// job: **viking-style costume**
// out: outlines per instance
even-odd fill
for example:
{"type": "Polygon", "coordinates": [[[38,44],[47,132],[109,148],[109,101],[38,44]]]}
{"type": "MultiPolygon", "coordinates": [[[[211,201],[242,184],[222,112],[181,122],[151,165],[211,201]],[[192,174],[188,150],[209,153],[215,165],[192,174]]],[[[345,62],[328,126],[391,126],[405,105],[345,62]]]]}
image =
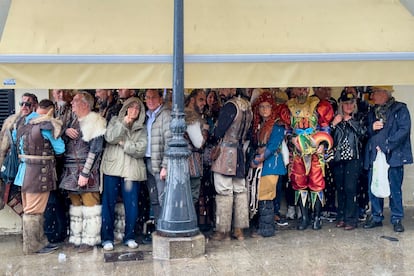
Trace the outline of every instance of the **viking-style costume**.
{"type": "MultiPolygon", "coordinates": [[[[100,183],[99,168],[103,145],[105,130],[106,132],[106,122],[104,118],[95,112],[91,112],[81,119],[75,120],[70,127],[76,129],[79,133],[79,137],[75,139],[69,139],[66,145],[66,152],[64,158],[64,170],[60,186],[60,188],[67,190],[71,193],[99,192],[100,183]],[[79,174],[89,179],[88,184],[83,187],[78,186],[78,182],[79,174]]],[[[70,217],[70,233],[69,242],[77,245],[84,244],[92,246],[100,243],[101,213],[101,205],[89,206],[75,206],[72,204],[69,211],[70,217]]]]}
{"type": "Polygon", "coordinates": [[[46,207],[47,200],[50,191],[56,189],[56,183],[57,179],[55,154],[62,154],[65,149],[63,139],[58,139],[61,129],[62,122],[47,115],[40,116],[36,113],[32,113],[25,118],[26,123],[19,126],[17,130],[18,144],[20,146],[19,155],[21,162],[17,176],[15,181],[16,185],[22,185],[22,193],[24,213],[23,218],[23,253],[28,254],[37,253],[46,246],[48,242],[44,233],[44,229],[43,225],[44,221],[43,214],[46,207]],[[45,136],[46,131],[51,136],[45,136]]]}
{"type": "Polygon", "coordinates": [[[245,185],[245,154],[244,145],[246,137],[252,118],[252,113],[250,103],[241,97],[233,97],[226,102],[220,113],[214,135],[219,140],[220,153],[217,159],[213,161],[212,170],[214,173],[214,184],[217,192],[216,199],[216,240],[229,239],[232,222],[232,217],[234,217],[234,236],[238,239],[243,239],[242,229],[249,227],[248,206],[247,193],[245,185]]]}
{"type": "Polygon", "coordinates": [[[203,134],[203,129],[206,124],[201,115],[194,110],[190,108],[185,109],[187,129],[184,136],[188,142],[188,147],[191,152],[189,159],[189,164],[190,180],[193,202],[197,205],[198,200],[199,198],[201,182],[201,178],[203,175],[203,165],[202,158],[203,150],[202,148],[206,140],[207,136],[207,130],[205,130],[203,134]]]}
{"type": "Polygon", "coordinates": [[[329,124],[334,115],[332,107],[327,101],[321,101],[315,97],[308,97],[304,103],[299,103],[296,98],[289,100],[287,104],[291,114],[290,122],[291,120],[292,136],[291,141],[293,145],[293,158],[291,166],[290,178],[292,186],[295,191],[295,201],[298,202],[302,213],[302,221],[298,228],[300,230],[306,229],[309,224],[308,211],[308,195],[310,192],[311,204],[315,212],[315,219],[313,227],[315,230],[321,228],[320,215],[322,206],[324,201],[323,190],[325,188],[324,173],[324,168],[325,162],[323,153],[317,152],[319,146],[323,141],[327,148],[331,148],[333,143],[332,138],[329,134],[329,124]]]}

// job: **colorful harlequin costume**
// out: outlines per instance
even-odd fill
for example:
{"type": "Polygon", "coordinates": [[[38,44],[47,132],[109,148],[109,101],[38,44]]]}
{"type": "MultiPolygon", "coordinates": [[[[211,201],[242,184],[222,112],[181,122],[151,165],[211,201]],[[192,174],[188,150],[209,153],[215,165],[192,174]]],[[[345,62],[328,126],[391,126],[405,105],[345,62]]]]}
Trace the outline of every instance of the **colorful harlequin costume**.
{"type": "Polygon", "coordinates": [[[329,134],[329,124],[334,115],[333,109],[328,101],[321,101],[316,97],[307,97],[305,102],[301,103],[296,98],[290,99],[287,103],[290,113],[290,124],[292,131],[293,157],[291,163],[290,180],[295,191],[295,201],[299,202],[302,212],[302,222],[298,227],[299,231],[307,228],[309,221],[307,217],[308,209],[308,195],[310,192],[312,207],[315,211],[315,218],[314,229],[320,229],[320,212],[324,201],[323,194],[323,189],[325,188],[324,173],[324,167],[325,163],[323,153],[319,153],[318,149],[320,145],[324,145],[328,149],[332,147],[333,142],[332,138],[329,134]]]}

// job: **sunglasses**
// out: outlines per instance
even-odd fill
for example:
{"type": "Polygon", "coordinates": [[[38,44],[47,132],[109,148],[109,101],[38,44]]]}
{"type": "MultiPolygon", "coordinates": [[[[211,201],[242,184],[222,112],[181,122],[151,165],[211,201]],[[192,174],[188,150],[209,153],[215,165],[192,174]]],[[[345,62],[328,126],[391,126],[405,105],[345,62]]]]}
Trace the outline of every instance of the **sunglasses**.
{"type": "Polygon", "coordinates": [[[29,109],[32,105],[32,103],[30,102],[20,102],[19,104],[22,108],[22,106],[29,107],[29,109]]]}

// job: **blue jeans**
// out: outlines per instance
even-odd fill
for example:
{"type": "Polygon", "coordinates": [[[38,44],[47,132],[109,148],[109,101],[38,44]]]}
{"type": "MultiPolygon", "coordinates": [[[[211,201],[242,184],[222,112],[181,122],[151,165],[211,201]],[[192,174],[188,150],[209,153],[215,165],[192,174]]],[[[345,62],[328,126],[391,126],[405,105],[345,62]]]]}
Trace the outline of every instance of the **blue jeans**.
{"type": "MultiPolygon", "coordinates": [[[[389,203],[391,211],[391,216],[390,220],[393,225],[399,220],[403,220],[404,214],[402,199],[402,185],[404,173],[403,165],[398,167],[389,167],[388,176],[390,184],[390,192],[389,203]]],[[[371,204],[373,221],[379,222],[384,219],[383,213],[384,199],[375,197],[369,188],[369,196],[371,204]]],[[[369,184],[372,180],[372,166],[369,171],[369,184]]]]}
{"type": "Polygon", "coordinates": [[[124,242],[131,240],[135,240],[135,224],[137,220],[139,211],[138,208],[138,198],[140,186],[140,182],[136,181],[126,181],[121,177],[105,175],[104,173],[103,181],[102,206],[102,220],[101,237],[103,244],[109,241],[114,242],[114,224],[115,206],[119,192],[121,191],[125,210],[125,231],[124,242]]]}

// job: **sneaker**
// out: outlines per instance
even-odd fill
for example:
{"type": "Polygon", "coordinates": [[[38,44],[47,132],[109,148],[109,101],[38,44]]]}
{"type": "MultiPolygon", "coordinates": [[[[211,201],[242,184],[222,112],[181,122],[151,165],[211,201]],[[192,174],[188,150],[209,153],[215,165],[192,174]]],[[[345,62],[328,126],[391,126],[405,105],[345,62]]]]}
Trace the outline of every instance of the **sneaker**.
{"type": "Polygon", "coordinates": [[[134,249],[138,248],[138,244],[133,240],[129,240],[124,244],[127,246],[132,249],[134,249]]]}
{"type": "Polygon", "coordinates": [[[405,229],[400,220],[399,220],[395,222],[393,226],[394,232],[404,232],[405,229]]]}
{"type": "Polygon", "coordinates": [[[336,221],[336,218],[337,216],[336,212],[332,212],[326,211],[324,212],[322,212],[322,214],[321,218],[324,220],[326,220],[332,223],[332,222],[336,221]]]}
{"type": "Polygon", "coordinates": [[[366,221],[367,217],[367,215],[365,214],[360,214],[358,218],[358,220],[362,222],[366,221]]]}
{"type": "Polygon", "coordinates": [[[277,215],[275,215],[274,218],[275,223],[280,226],[287,226],[288,224],[288,222],[284,219],[280,217],[277,215]]]}
{"type": "Polygon", "coordinates": [[[114,246],[112,242],[106,242],[103,246],[104,251],[110,251],[114,250],[114,246]]]}

